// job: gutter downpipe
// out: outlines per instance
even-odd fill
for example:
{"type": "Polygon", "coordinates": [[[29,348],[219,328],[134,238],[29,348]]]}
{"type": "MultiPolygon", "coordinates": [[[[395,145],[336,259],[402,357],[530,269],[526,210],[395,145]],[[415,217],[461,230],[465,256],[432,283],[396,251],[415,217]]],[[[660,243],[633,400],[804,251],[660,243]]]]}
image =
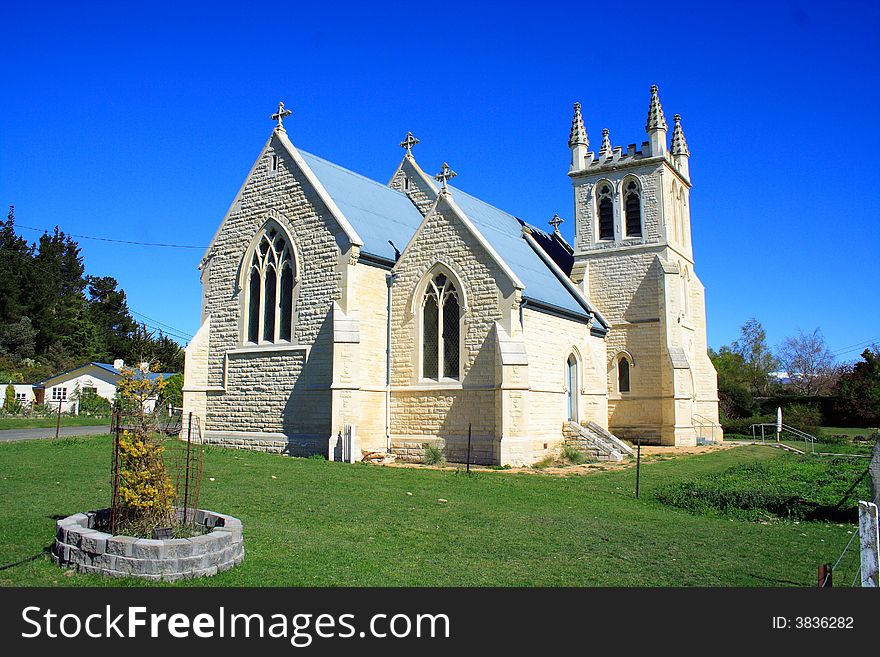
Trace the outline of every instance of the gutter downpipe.
{"type": "Polygon", "coordinates": [[[391,389],[391,364],[390,360],[391,354],[391,316],[392,288],[396,275],[390,272],[386,277],[387,292],[386,313],[386,373],[385,396],[385,423],[386,445],[386,453],[391,454],[391,439],[390,435],[391,423],[390,413],[391,389]]]}

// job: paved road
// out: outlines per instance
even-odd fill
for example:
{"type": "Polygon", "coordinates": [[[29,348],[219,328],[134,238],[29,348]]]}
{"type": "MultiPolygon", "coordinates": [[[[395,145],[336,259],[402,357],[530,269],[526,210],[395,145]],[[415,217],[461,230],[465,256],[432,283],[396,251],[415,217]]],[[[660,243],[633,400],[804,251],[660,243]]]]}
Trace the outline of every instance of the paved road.
{"type": "MultiPolygon", "coordinates": [[[[51,438],[55,438],[56,429],[54,428],[39,428],[0,430],[0,442],[51,438]]],[[[94,435],[105,434],[109,433],[109,422],[96,426],[77,426],[61,427],[60,433],[61,437],[94,435]]]]}

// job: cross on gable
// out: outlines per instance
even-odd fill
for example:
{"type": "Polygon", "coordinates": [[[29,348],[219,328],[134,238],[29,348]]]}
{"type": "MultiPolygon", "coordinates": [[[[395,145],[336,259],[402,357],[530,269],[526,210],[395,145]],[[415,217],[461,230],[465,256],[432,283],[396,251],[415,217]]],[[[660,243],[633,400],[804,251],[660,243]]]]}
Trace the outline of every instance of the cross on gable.
{"type": "Polygon", "coordinates": [[[278,111],[269,117],[273,120],[276,120],[278,124],[277,129],[284,131],[283,123],[283,119],[292,114],[292,111],[288,109],[285,109],[283,102],[279,102],[278,107],[278,111]]]}
{"type": "Polygon", "coordinates": [[[553,218],[548,222],[554,229],[554,232],[559,232],[559,227],[564,221],[557,215],[559,214],[554,214],[553,218]]]}
{"type": "Polygon", "coordinates": [[[447,189],[447,181],[458,175],[448,166],[448,164],[444,162],[441,169],[441,172],[435,175],[434,178],[439,182],[441,182],[441,188],[444,193],[447,189]]]}
{"type": "Polygon", "coordinates": [[[419,143],[419,140],[413,136],[412,132],[408,132],[405,139],[399,145],[406,150],[406,155],[411,156],[411,151],[413,146],[419,143]]]}

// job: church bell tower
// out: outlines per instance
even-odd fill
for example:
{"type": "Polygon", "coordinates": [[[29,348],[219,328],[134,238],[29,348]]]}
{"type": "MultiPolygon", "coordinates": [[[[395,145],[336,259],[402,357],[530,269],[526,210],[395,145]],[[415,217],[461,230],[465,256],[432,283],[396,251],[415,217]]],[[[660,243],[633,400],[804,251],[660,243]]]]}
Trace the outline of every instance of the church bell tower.
{"type": "Polygon", "coordinates": [[[651,87],[646,129],[648,139],[640,145],[613,146],[609,130],[603,129],[599,152],[591,151],[580,103],[575,104],[569,142],[571,152],[570,177],[573,185],[575,208],[575,236],[572,278],[613,325],[607,339],[608,355],[609,430],[621,437],[669,445],[689,445],[723,439],[718,416],[717,376],[707,353],[704,289],[695,272],[691,238],[689,152],[678,113],[674,117],[670,149],[668,145],[668,127],[656,85],[651,87]]]}

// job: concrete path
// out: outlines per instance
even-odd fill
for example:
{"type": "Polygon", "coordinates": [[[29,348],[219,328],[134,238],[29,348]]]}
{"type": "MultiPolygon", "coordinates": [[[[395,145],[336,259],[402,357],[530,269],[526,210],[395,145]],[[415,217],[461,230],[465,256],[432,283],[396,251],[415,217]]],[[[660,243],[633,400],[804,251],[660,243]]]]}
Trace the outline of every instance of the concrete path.
{"type": "MultiPolygon", "coordinates": [[[[0,430],[0,442],[51,438],[54,439],[56,434],[56,430],[53,426],[52,428],[34,428],[22,429],[0,430]]],[[[98,435],[109,434],[109,422],[95,426],[75,426],[61,427],[60,432],[60,437],[98,435]]]]}

